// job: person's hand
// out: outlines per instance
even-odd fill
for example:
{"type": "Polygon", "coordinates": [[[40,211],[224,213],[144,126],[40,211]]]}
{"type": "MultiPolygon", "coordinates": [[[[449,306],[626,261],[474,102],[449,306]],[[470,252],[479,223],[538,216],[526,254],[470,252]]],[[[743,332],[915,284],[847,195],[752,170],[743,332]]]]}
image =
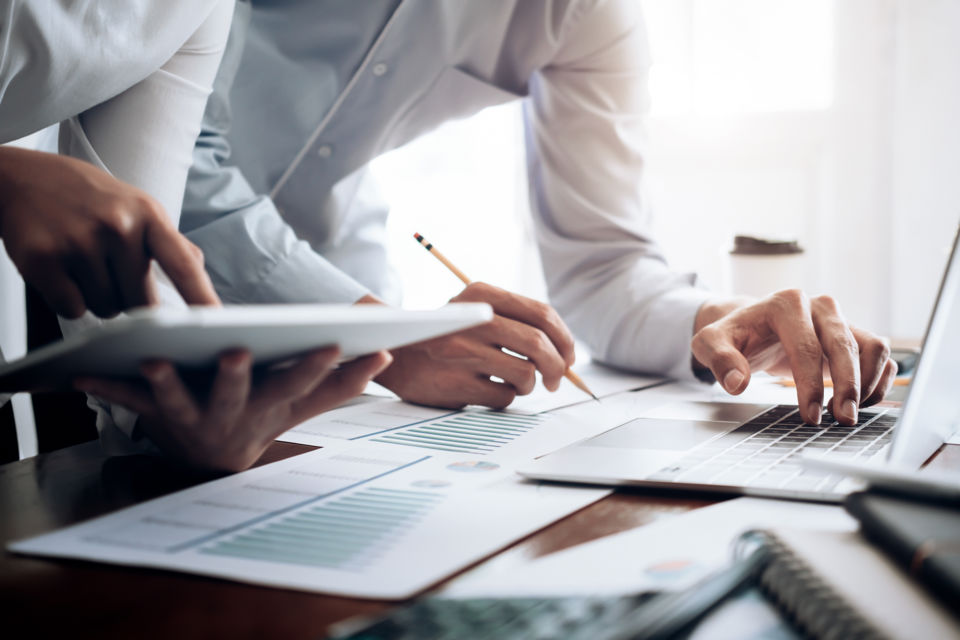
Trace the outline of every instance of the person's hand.
{"type": "Polygon", "coordinates": [[[890,349],[887,340],[871,333],[848,325],[834,299],[828,296],[809,298],[800,290],[785,290],[758,301],[737,300],[705,303],[698,312],[691,344],[696,366],[708,368],[728,393],[739,394],[747,388],[752,371],[766,371],[775,375],[791,375],[795,381],[801,416],[807,423],[819,425],[823,402],[823,376],[828,373],[834,384],[829,409],[841,424],[852,425],[857,421],[858,409],[881,401],[892,386],[897,372],[897,365],[890,357],[890,349]]]}
{"type": "Polygon", "coordinates": [[[141,370],[148,384],[102,379],[81,379],[75,385],[81,390],[140,413],[138,426],[164,453],[197,467],[236,472],[249,467],[280,434],[313,416],[333,408],[362,393],[367,383],[391,362],[388,352],[378,352],[336,367],[339,350],[333,347],[315,351],[288,368],[272,371],[254,384],[249,352],[241,350],[225,353],[220,358],[219,369],[208,394],[201,398],[186,386],[171,363],[162,360],[145,363],[141,370]]]}
{"type": "MultiPolygon", "coordinates": [[[[552,391],[557,389],[566,370],[574,361],[574,340],[557,313],[548,305],[480,282],[469,285],[450,302],[487,302],[494,308],[495,316],[492,322],[456,333],[393,350],[394,363],[375,379],[407,402],[458,409],[470,403],[499,409],[508,406],[516,396],[530,394],[536,382],[536,371],[540,372],[545,386],[552,391]],[[498,378],[503,382],[491,381],[491,376],[498,378]],[[504,348],[518,355],[507,353],[504,348]]],[[[360,302],[376,302],[368,296],[360,302]]]]}
{"type": "Polygon", "coordinates": [[[111,317],[123,310],[156,303],[157,296],[149,270],[152,258],[160,264],[188,304],[219,305],[219,300],[204,269],[202,251],[179,233],[159,203],[144,192],[118,180],[93,165],[72,158],[11,147],[0,148],[0,234],[7,251],[26,282],[34,286],[57,313],[72,320],[88,309],[100,317],[111,317]]]}

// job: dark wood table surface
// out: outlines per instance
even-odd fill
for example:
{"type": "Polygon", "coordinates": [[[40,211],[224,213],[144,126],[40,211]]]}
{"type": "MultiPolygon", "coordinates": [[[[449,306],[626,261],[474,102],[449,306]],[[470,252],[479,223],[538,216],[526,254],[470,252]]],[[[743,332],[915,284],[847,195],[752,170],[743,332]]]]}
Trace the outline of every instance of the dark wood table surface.
{"type": "MultiPolygon", "coordinates": [[[[31,637],[166,638],[220,637],[321,638],[329,625],[352,615],[380,611],[388,604],[246,585],[218,579],[150,569],[121,567],[81,561],[47,560],[4,553],[0,563],[0,636],[7,638],[31,637]]],[[[3,543],[63,527],[211,479],[150,456],[105,457],[96,441],[0,466],[0,537],[3,543]]],[[[719,501],[717,497],[620,491],[526,538],[487,560],[505,567],[519,566],[533,559],[599,537],[637,527],[667,515],[679,513],[719,501]]],[[[930,466],[960,470],[960,446],[945,445],[930,462],[930,466]]],[[[299,445],[275,442],[258,464],[274,461],[313,449],[299,445]]]]}

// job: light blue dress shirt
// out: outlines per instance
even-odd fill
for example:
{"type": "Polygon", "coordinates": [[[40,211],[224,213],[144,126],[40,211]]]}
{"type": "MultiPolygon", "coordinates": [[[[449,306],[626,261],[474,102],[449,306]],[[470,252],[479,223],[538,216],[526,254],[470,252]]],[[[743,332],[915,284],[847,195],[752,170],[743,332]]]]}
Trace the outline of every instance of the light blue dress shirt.
{"type": "Polygon", "coordinates": [[[225,302],[353,302],[369,292],[394,301],[398,293],[385,254],[386,205],[378,200],[366,168],[370,160],[454,118],[466,117],[487,106],[524,98],[528,173],[535,227],[551,302],[597,359],[627,368],[692,379],[689,344],[696,312],[707,296],[693,276],[670,271],[650,233],[650,210],[642,188],[648,57],[646,35],[637,0],[364,0],[287,0],[283,2],[238,2],[230,40],[195,152],[180,227],[204,250],[208,271],[225,302]]]}

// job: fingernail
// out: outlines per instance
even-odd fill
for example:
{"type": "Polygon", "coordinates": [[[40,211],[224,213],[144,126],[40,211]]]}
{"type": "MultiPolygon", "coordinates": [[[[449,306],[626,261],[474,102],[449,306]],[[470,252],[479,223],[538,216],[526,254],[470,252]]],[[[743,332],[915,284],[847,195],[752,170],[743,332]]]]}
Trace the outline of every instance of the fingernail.
{"type": "Polygon", "coordinates": [[[811,416],[811,424],[819,425],[821,421],[822,407],[823,406],[819,403],[814,402],[809,404],[808,411],[808,415],[811,416]]]}
{"type": "Polygon", "coordinates": [[[845,400],[842,406],[842,412],[844,416],[853,422],[856,422],[858,417],[858,408],[857,403],[853,400],[845,400]]]}
{"type": "Polygon", "coordinates": [[[723,387],[729,392],[733,392],[739,389],[744,379],[744,377],[742,373],[735,369],[728,372],[723,379],[723,387]]]}

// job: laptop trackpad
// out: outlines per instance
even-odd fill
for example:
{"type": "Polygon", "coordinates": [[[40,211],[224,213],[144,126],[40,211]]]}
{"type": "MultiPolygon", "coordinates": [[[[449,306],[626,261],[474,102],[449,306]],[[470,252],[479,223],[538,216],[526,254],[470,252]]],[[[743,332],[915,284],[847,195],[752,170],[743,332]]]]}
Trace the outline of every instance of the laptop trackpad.
{"type": "Polygon", "coordinates": [[[594,437],[583,443],[588,446],[607,447],[621,449],[648,449],[685,451],[700,443],[727,432],[738,426],[729,422],[644,418],[638,418],[623,425],[594,437]]]}

